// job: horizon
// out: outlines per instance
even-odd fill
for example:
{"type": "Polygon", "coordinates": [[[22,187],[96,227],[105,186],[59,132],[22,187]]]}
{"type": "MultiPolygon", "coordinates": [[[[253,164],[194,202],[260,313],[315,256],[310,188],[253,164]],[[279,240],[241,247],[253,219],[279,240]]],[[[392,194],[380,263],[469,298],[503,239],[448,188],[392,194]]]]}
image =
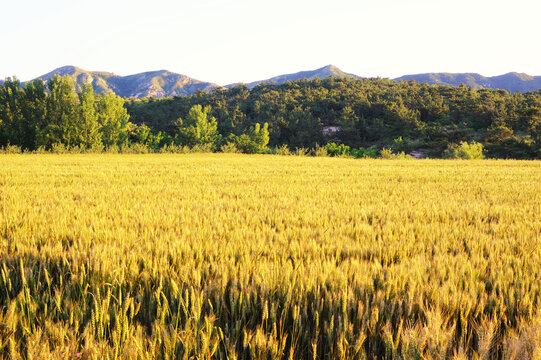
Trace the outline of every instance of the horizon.
{"type": "MultiPolygon", "coordinates": [[[[245,82],[234,82],[227,84],[222,84],[212,81],[212,79],[203,79],[195,78],[188,74],[175,71],[168,69],[163,69],[145,70],[140,72],[127,74],[121,74],[115,71],[101,69],[97,70],[84,68],[70,64],[57,67],[47,72],[29,79],[22,79],[16,75],[12,76],[8,76],[11,78],[15,77],[22,83],[34,80],[39,79],[43,76],[60,69],[71,67],[88,72],[99,73],[107,73],[115,75],[113,76],[126,77],[145,73],[158,72],[168,72],[186,76],[199,81],[211,83],[224,87],[236,84],[248,84],[254,82],[270,80],[271,78],[279,76],[296,74],[296,73],[308,71],[314,71],[333,66],[346,73],[359,76],[365,78],[378,78],[396,80],[404,76],[412,76],[436,74],[440,74],[457,75],[464,74],[479,75],[488,78],[513,74],[526,75],[534,77],[541,76],[539,75],[516,71],[509,71],[504,73],[492,75],[486,75],[481,73],[467,72],[457,73],[444,71],[440,72],[428,72],[409,74],[403,74],[395,77],[375,76],[365,76],[361,74],[356,74],[341,68],[333,64],[329,64],[312,69],[302,69],[289,73],[271,75],[269,78],[252,80],[245,82]]],[[[0,82],[5,80],[7,77],[0,78],[0,82]]]]}
{"type": "Polygon", "coordinates": [[[15,76],[22,81],[34,79],[68,63],[88,71],[105,71],[124,76],[162,69],[221,85],[258,81],[281,75],[316,69],[331,63],[345,72],[365,77],[395,78],[405,75],[432,73],[476,73],[488,77],[514,72],[541,76],[541,49],[534,45],[540,4],[533,0],[518,0],[511,6],[503,0],[458,1],[396,0],[369,1],[339,0],[330,6],[324,0],[306,1],[203,0],[196,3],[170,0],[158,0],[151,6],[140,0],[107,2],[103,0],[87,1],[54,0],[46,3],[30,0],[24,4],[8,2],[0,5],[0,11],[7,15],[0,25],[5,43],[6,55],[0,59],[0,79],[15,76]]]}

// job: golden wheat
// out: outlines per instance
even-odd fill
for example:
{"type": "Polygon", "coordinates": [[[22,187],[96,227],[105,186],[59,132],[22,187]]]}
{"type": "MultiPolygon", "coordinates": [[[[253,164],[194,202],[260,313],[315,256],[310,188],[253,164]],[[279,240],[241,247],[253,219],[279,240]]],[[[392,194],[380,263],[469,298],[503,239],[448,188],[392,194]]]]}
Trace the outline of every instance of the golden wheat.
{"type": "Polygon", "coordinates": [[[541,354],[541,214],[541,163],[521,161],[364,160],[236,154],[132,155],[0,155],[0,359],[130,359],[221,358],[225,359],[340,358],[540,358],[541,354]]]}

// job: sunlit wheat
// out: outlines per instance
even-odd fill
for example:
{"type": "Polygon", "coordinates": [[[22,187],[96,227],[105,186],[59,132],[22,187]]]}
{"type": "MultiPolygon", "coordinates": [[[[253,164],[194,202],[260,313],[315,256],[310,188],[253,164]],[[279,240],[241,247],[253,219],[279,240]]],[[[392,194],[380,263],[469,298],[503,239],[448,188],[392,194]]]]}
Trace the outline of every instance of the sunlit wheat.
{"type": "Polygon", "coordinates": [[[13,359],[185,359],[312,359],[391,358],[395,359],[500,358],[532,359],[541,356],[541,163],[521,161],[363,160],[317,157],[222,154],[88,155],[0,155],[0,359],[13,359]]]}

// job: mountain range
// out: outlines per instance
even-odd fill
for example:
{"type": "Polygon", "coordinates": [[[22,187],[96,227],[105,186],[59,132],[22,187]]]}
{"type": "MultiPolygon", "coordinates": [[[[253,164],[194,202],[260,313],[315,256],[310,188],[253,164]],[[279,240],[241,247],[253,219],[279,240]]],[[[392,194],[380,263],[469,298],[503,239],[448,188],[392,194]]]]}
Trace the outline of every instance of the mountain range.
{"type": "MultiPolygon", "coordinates": [[[[75,83],[76,90],[80,91],[84,84],[92,84],[96,93],[101,93],[111,91],[120,96],[130,98],[178,96],[188,96],[200,91],[206,91],[221,87],[214,83],[197,80],[190,77],[165,70],[147,72],[126,76],[120,76],[110,72],[92,71],[87,71],[74,66],[63,66],[37,78],[46,81],[57,74],[62,76],[69,75],[75,83]]],[[[391,80],[400,81],[408,81],[412,80],[422,83],[456,86],[465,85],[477,89],[483,88],[502,89],[512,92],[518,91],[523,92],[532,91],[541,89],[541,76],[532,76],[522,73],[511,72],[500,76],[487,77],[474,73],[429,73],[403,76],[391,80]]],[[[361,76],[344,72],[335,66],[327,64],[327,66],[314,70],[276,76],[269,79],[251,82],[245,85],[250,89],[261,83],[268,83],[279,84],[289,81],[293,81],[301,79],[327,78],[332,76],[342,78],[362,79],[361,76]]],[[[225,85],[225,88],[231,88],[238,84],[225,85]]],[[[4,83],[0,79],[0,84],[4,83]]]]}
{"type": "Polygon", "coordinates": [[[216,84],[200,81],[187,76],[175,73],[165,70],[147,72],[126,76],[120,76],[113,73],[97,71],[87,71],[74,66],[63,66],[37,78],[47,81],[55,75],[69,75],[72,79],[75,85],[76,90],[80,91],[84,84],[92,84],[95,92],[100,93],[111,91],[122,97],[140,98],[147,97],[186,96],[194,94],[197,90],[204,91],[210,90],[219,86],[216,84]]]}
{"type": "MultiPolygon", "coordinates": [[[[335,66],[333,65],[328,65],[326,66],[315,70],[307,71],[303,71],[295,73],[276,76],[269,79],[256,81],[246,84],[249,89],[254,87],[259,84],[266,83],[280,84],[289,81],[293,81],[303,79],[311,80],[316,78],[316,77],[321,79],[329,77],[347,78],[362,79],[362,77],[352,74],[344,72],[335,66]]],[[[230,84],[225,87],[230,88],[238,84],[230,84]]]]}
{"type": "Polygon", "coordinates": [[[406,75],[393,80],[404,81],[413,80],[420,83],[424,83],[454,86],[459,86],[463,84],[474,89],[486,88],[497,89],[503,89],[512,92],[522,92],[533,91],[541,89],[541,76],[532,76],[522,73],[512,72],[498,76],[487,77],[474,73],[431,73],[412,75],[406,75]]]}

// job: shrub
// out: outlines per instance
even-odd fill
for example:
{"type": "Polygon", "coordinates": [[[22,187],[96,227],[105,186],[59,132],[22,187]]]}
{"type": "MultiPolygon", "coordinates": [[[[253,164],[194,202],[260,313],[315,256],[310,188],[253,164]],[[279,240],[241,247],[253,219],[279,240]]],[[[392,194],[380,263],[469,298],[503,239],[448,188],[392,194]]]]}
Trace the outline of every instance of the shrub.
{"type": "Polygon", "coordinates": [[[274,152],[277,155],[285,155],[283,156],[291,155],[291,152],[287,144],[283,144],[283,145],[275,147],[274,152]]]}
{"type": "Polygon", "coordinates": [[[248,132],[247,134],[243,134],[240,136],[230,135],[229,142],[234,143],[237,148],[243,153],[248,153],[252,154],[257,153],[267,153],[268,151],[267,145],[269,141],[269,136],[268,125],[269,124],[265,123],[262,128],[258,122],[248,132]]]}
{"type": "Polygon", "coordinates": [[[8,143],[8,145],[2,148],[0,148],[0,153],[5,154],[18,154],[22,153],[22,148],[16,145],[9,145],[8,143]]]}
{"type": "Polygon", "coordinates": [[[71,154],[80,154],[85,152],[85,150],[86,150],[84,145],[74,145],[76,146],[69,147],[67,152],[71,154]]]}
{"type": "Polygon", "coordinates": [[[326,150],[328,155],[333,156],[349,155],[350,147],[346,145],[342,144],[337,144],[333,142],[332,143],[328,143],[326,146],[326,150]]]}
{"type": "Polygon", "coordinates": [[[459,159],[484,159],[485,157],[483,153],[484,151],[483,145],[474,141],[470,142],[472,143],[462,142],[459,145],[455,144],[450,144],[447,149],[444,153],[444,157],[448,158],[459,159]]]}
{"type": "Polygon", "coordinates": [[[213,152],[214,147],[214,143],[207,143],[203,144],[198,144],[194,146],[190,149],[190,152],[195,153],[209,153],[213,152]]]}
{"type": "Polygon", "coordinates": [[[240,152],[234,143],[229,142],[221,146],[220,151],[223,153],[238,153],[240,152]]]}
{"type": "Polygon", "coordinates": [[[121,148],[121,152],[124,154],[147,154],[153,151],[147,146],[147,145],[139,143],[134,143],[132,144],[123,144],[121,148]]]}
{"type": "Polygon", "coordinates": [[[192,152],[188,146],[186,146],[172,144],[166,144],[158,151],[161,153],[169,153],[184,154],[192,152]]]}
{"type": "Polygon", "coordinates": [[[44,154],[48,153],[45,147],[45,146],[41,145],[43,146],[40,146],[35,150],[31,153],[38,154],[44,154]]]}
{"type": "Polygon", "coordinates": [[[395,154],[390,148],[383,148],[380,152],[380,157],[383,159],[390,159],[399,160],[412,159],[412,157],[408,155],[406,155],[404,151],[399,152],[395,154]]]}
{"type": "Polygon", "coordinates": [[[173,144],[165,144],[159,149],[159,153],[178,153],[179,151],[179,147],[181,146],[177,146],[173,144]]]}
{"type": "Polygon", "coordinates": [[[320,157],[327,157],[328,155],[326,147],[321,147],[318,145],[317,144],[313,151],[313,156],[320,157]]]}
{"type": "Polygon", "coordinates": [[[113,144],[106,147],[105,152],[111,154],[118,154],[120,152],[120,148],[117,144],[113,144]]]}
{"type": "Polygon", "coordinates": [[[398,159],[402,160],[406,159],[411,158],[410,156],[406,155],[404,151],[401,151],[401,152],[394,154],[393,157],[394,159],[398,159]]]}
{"type": "Polygon", "coordinates": [[[383,148],[380,152],[380,157],[383,159],[393,159],[394,157],[393,153],[391,148],[383,148]]]}
{"type": "Polygon", "coordinates": [[[351,157],[352,156],[356,158],[377,158],[378,154],[376,149],[374,147],[364,148],[361,147],[357,149],[354,148],[350,150],[351,157]]]}
{"type": "Polygon", "coordinates": [[[86,153],[95,153],[93,154],[99,153],[103,153],[104,151],[104,147],[101,143],[99,144],[94,144],[90,147],[87,147],[85,150],[86,153]]]}
{"type": "Polygon", "coordinates": [[[68,150],[64,144],[62,143],[53,143],[51,149],[51,153],[58,154],[64,154],[68,152],[68,150]]]}

